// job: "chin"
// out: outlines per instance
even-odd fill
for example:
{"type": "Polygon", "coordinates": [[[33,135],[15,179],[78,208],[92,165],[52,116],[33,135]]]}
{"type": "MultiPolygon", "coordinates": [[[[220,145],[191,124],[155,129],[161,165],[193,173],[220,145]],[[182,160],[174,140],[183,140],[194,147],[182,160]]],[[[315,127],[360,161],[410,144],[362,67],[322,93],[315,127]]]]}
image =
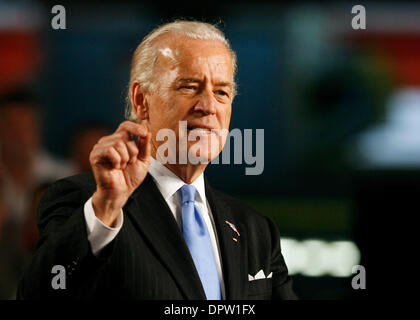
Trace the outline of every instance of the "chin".
{"type": "Polygon", "coordinates": [[[220,151],[219,145],[215,145],[212,149],[212,147],[207,145],[208,144],[201,144],[198,142],[188,148],[188,159],[191,164],[207,164],[209,163],[215,158],[219,155],[220,151]]]}

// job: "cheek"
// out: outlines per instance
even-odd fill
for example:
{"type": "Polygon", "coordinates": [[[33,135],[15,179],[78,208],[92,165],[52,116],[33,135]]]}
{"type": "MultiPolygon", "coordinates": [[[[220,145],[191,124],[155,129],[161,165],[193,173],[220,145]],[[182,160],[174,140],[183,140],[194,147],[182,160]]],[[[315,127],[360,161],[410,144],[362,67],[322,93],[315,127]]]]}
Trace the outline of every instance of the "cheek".
{"type": "Polygon", "coordinates": [[[231,107],[225,107],[220,113],[219,117],[219,121],[223,128],[228,129],[229,127],[231,116],[231,107]]]}
{"type": "MultiPolygon", "coordinates": [[[[189,103],[182,98],[172,95],[166,106],[165,110],[164,110],[157,116],[160,117],[165,118],[165,122],[168,128],[178,131],[179,127],[179,121],[186,121],[189,113],[191,102],[189,103]]],[[[175,133],[178,135],[178,132],[175,133]]]]}
{"type": "Polygon", "coordinates": [[[149,124],[151,128],[167,128],[170,124],[172,117],[173,119],[173,113],[172,115],[173,108],[168,104],[166,100],[163,96],[158,93],[158,97],[150,101],[149,114],[149,124]]]}

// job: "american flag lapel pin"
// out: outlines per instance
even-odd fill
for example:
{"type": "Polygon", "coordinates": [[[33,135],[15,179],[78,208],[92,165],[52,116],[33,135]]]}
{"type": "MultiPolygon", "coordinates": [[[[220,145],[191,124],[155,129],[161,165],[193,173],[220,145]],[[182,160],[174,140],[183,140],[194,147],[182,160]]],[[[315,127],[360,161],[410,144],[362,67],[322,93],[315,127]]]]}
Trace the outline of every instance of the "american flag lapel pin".
{"type": "MultiPolygon", "coordinates": [[[[229,225],[230,228],[236,233],[239,238],[240,234],[237,229],[235,225],[232,223],[228,221],[225,221],[227,225],[229,225]]],[[[232,239],[233,241],[238,242],[238,239],[234,237],[232,239]]]]}

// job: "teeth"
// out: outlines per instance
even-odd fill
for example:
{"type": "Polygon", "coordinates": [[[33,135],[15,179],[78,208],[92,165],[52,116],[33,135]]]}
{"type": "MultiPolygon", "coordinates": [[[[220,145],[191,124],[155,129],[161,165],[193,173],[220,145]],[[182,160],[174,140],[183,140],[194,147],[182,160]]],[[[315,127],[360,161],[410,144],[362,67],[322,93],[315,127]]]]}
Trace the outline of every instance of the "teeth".
{"type": "Polygon", "coordinates": [[[193,128],[195,129],[190,129],[188,130],[192,130],[207,131],[212,131],[210,129],[204,128],[193,128]]]}

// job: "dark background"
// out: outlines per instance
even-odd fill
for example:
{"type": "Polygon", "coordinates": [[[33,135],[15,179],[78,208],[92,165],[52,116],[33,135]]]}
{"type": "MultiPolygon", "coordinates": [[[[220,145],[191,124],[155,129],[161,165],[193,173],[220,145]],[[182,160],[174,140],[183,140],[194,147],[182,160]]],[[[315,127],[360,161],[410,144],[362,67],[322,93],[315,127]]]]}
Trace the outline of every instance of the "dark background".
{"type": "MultiPolygon", "coordinates": [[[[205,173],[213,186],[241,198],[276,221],[284,238],[296,241],[299,251],[283,248],[287,264],[294,265],[293,259],[306,259],[306,267],[292,272],[295,290],[301,299],[331,299],[366,298],[379,280],[380,258],[394,255],[391,245],[403,240],[394,236],[397,229],[407,223],[420,187],[420,136],[419,132],[420,86],[420,20],[415,12],[420,12],[420,6],[398,2],[315,2],[278,4],[274,2],[207,2],[199,5],[186,2],[148,4],[137,1],[60,1],[66,10],[66,30],[52,30],[50,22],[53,15],[50,11],[55,2],[19,1],[1,2],[0,11],[21,6],[18,10],[29,12],[31,17],[19,24],[2,22],[0,31],[3,36],[0,47],[9,52],[27,52],[20,60],[31,62],[23,75],[19,74],[15,85],[28,84],[41,98],[43,109],[43,141],[45,148],[57,157],[68,159],[70,141],[81,125],[91,122],[102,123],[114,130],[124,118],[124,97],[128,81],[131,55],[144,36],[158,25],[179,18],[197,19],[217,24],[226,34],[238,56],[238,95],[234,100],[231,128],[254,129],[264,129],[264,172],[257,176],[245,176],[245,165],[211,165],[205,173]],[[309,273],[313,264],[340,264],[338,251],[326,261],[322,261],[328,247],[339,241],[353,245],[361,258],[342,257],[347,275],[335,276],[326,271],[314,276],[309,273]],[[351,265],[365,265],[367,276],[367,290],[353,290],[351,286],[351,265]],[[367,30],[353,30],[351,8],[356,4],[364,4],[367,14],[367,30]],[[14,47],[12,39],[23,35],[31,40],[14,47]],[[306,245],[311,238],[321,244],[318,249],[306,245]],[[394,216],[407,217],[405,223],[394,216]]],[[[11,65],[3,57],[0,90],[10,91],[10,75],[17,70],[18,63],[11,65]]]]}

